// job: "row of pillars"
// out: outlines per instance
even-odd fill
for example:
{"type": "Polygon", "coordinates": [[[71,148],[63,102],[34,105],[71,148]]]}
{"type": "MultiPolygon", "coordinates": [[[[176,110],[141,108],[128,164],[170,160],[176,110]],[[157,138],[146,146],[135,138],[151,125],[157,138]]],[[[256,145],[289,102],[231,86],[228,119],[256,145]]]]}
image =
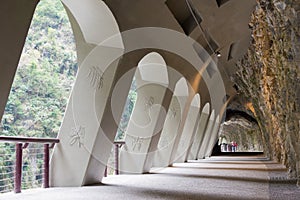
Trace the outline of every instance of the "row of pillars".
{"type": "MultiPolygon", "coordinates": [[[[203,117],[200,111],[201,103],[199,94],[195,94],[184,78],[178,80],[178,76],[169,77],[167,85],[143,77],[143,73],[138,67],[135,71],[131,71],[131,76],[126,78],[126,74],[118,80],[126,79],[126,83],[119,84],[112,79],[105,79],[107,74],[103,74],[105,82],[101,84],[101,75],[99,80],[100,88],[96,88],[87,79],[91,73],[97,73],[97,71],[91,71],[91,68],[82,66],[79,72],[65,116],[59,136],[61,143],[55,148],[51,164],[52,175],[50,181],[52,186],[76,186],[95,183],[102,179],[113,142],[117,129],[117,125],[122,113],[129,89],[134,74],[137,85],[137,99],[134,108],[126,133],[125,144],[120,151],[120,173],[147,173],[153,165],[164,167],[176,162],[183,162],[187,160],[193,145],[196,145],[195,159],[204,145],[203,153],[200,157],[207,155],[208,150],[213,147],[212,129],[215,125],[215,118],[213,113],[208,121],[207,116],[210,112],[209,106],[203,117]],[[184,84],[187,90],[186,95],[177,95],[178,84],[184,84]],[[70,136],[78,138],[74,143],[70,143],[70,136]],[[200,137],[198,144],[193,143],[195,136],[200,137]],[[164,146],[163,141],[169,144],[164,146]],[[106,96],[110,97],[108,99],[102,98],[106,96]],[[161,155],[161,160],[157,159],[161,155]],[[80,163],[75,161],[80,159],[80,163]],[[75,162],[77,167],[73,167],[75,162]],[[102,176],[98,174],[102,171],[102,176]],[[175,129],[169,127],[176,127],[175,129]]],[[[118,77],[119,69],[124,69],[116,63],[115,67],[110,69],[107,73],[118,77]]],[[[161,63],[152,63],[148,68],[157,69],[156,64],[161,68],[161,63]]],[[[154,73],[151,77],[159,75],[154,73]]]]}
{"type": "MultiPolygon", "coordinates": [[[[153,165],[162,132],[168,137],[173,136],[165,141],[173,141],[168,154],[166,163],[170,164],[175,161],[180,138],[189,132],[193,132],[188,138],[193,138],[195,127],[184,131],[185,123],[189,110],[197,109],[198,113],[203,104],[210,101],[210,98],[220,99],[211,94],[203,87],[202,105],[199,98],[198,105],[190,107],[193,98],[200,90],[200,80],[210,80],[212,84],[217,82],[204,73],[200,76],[197,66],[204,64],[198,56],[187,52],[179,62],[177,58],[181,56],[174,56],[175,52],[159,50],[164,40],[151,37],[153,34],[138,31],[129,35],[125,33],[119,38],[120,30],[111,12],[104,2],[98,0],[92,7],[86,6],[81,8],[76,1],[62,0],[70,13],[70,19],[76,38],[79,61],[79,69],[73,89],[58,137],[62,141],[54,150],[50,168],[50,186],[78,186],[96,183],[102,180],[107,163],[132,81],[135,76],[137,84],[137,100],[126,133],[125,144],[120,151],[120,173],[141,173],[148,172],[153,165]],[[187,91],[182,90],[185,94],[176,94],[176,86],[181,77],[187,77],[192,80],[183,80],[189,83],[193,82],[193,86],[187,86],[187,91]],[[169,129],[165,129],[166,118],[174,115],[173,113],[177,113],[175,119],[181,119],[174,124],[179,127],[171,133],[169,129]],[[179,108],[169,114],[172,109],[171,101],[177,98],[185,97],[184,102],[179,102],[179,108]],[[192,56],[195,68],[183,60],[192,56]],[[86,12],[94,12],[87,16],[80,9],[91,9],[86,12]],[[152,47],[158,51],[154,52],[150,49],[152,47]],[[197,75],[195,78],[188,75],[197,75]],[[141,49],[140,44],[145,45],[141,49]]],[[[216,113],[220,112],[220,104],[215,104],[216,113]]],[[[191,139],[184,145],[191,145],[191,139]]],[[[219,91],[212,87],[214,94],[219,91]]],[[[146,31],[153,31],[152,27],[146,31]]],[[[175,126],[172,122],[169,126],[175,126]]]]}

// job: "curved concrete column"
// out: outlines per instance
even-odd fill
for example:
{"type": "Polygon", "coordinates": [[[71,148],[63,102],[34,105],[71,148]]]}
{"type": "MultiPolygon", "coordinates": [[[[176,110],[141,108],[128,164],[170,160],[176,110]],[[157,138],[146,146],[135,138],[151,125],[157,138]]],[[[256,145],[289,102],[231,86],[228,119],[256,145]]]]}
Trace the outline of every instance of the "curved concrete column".
{"type": "Polygon", "coordinates": [[[204,137],[204,132],[207,125],[208,120],[209,116],[210,108],[209,102],[208,104],[207,102],[202,110],[196,133],[193,141],[194,141],[192,145],[191,150],[188,157],[189,160],[193,160],[197,159],[197,156],[201,146],[202,141],[204,137]]]}
{"type": "Polygon", "coordinates": [[[214,127],[213,127],[210,140],[208,144],[208,147],[206,148],[205,157],[207,157],[211,156],[211,154],[215,144],[216,144],[218,137],[219,126],[220,124],[219,119],[219,115],[218,115],[215,121],[214,127]]]}
{"type": "Polygon", "coordinates": [[[174,162],[185,162],[190,149],[191,143],[192,145],[192,140],[196,131],[199,119],[200,99],[200,95],[196,94],[193,99],[190,106],[187,116],[182,133],[179,144],[177,149],[176,156],[174,162]]]}
{"type": "Polygon", "coordinates": [[[203,159],[205,156],[206,150],[211,137],[211,132],[213,128],[215,116],[215,111],[213,110],[210,115],[210,117],[207,123],[207,128],[206,126],[204,137],[200,147],[199,152],[197,156],[197,159],[203,159]]]}
{"type": "Polygon", "coordinates": [[[154,153],[156,149],[166,115],[166,111],[164,107],[169,107],[171,100],[170,96],[165,94],[169,84],[167,68],[164,59],[157,53],[153,52],[145,56],[138,65],[135,76],[137,87],[137,99],[131,116],[125,136],[125,144],[121,150],[120,155],[120,171],[123,173],[141,173],[148,172],[152,164],[154,153]]]}
{"type": "Polygon", "coordinates": [[[100,44],[113,35],[119,33],[119,30],[116,21],[108,8],[102,1],[92,0],[88,0],[83,3],[76,0],[62,0],[67,9],[74,32],[77,45],[77,50],[80,64],[75,83],[68,104],[62,125],[58,136],[60,143],[56,145],[53,154],[50,165],[50,182],[51,186],[78,186],[100,182],[103,176],[106,164],[111,148],[115,132],[104,132],[101,126],[107,102],[110,96],[114,78],[118,63],[118,59],[123,52],[123,45],[120,37],[113,42],[114,48],[108,45],[104,46],[100,44]]]}
{"type": "Polygon", "coordinates": [[[170,159],[175,140],[176,136],[179,126],[181,118],[181,111],[180,104],[177,97],[173,96],[167,115],[163,129],[158,145],[157,150],[155,153],[153,164],[154,167],[165,167],[170,165],[170,159]]]}
{"type": "Polygon", "coordinates": [[[168,116],[165,122],[161,136],[158,144],[158,148],[156,152],[154,161],[153,166],[158,167],[163,167],[168,166],[172,163],[171,158],[172,153],[176,141],[179,128],[181,122],[185,104],[188,96],[188,86],[185,78],[182,77],[176,84],[175,89],[172,100],[170,106],[168,110],[168,116]]]}
{"type": "MultiPolygon", "coordinates": [[[[180,106],[181,114],[181,118],[174,140],[173,146],[171,151],[171,155],[169,161],[169,165],[172,165],[178,158],[177,152],[178,152],[179,145],[183,132],[188,115],[191,105],[195,93],[193,89],[192,90],[191,85],[188,85],[186,80],[185,78],[181,78],[176,85],[175,95],[176,95],[180,106]]],[[[200,97],[199,99],[199,104],[200,102],[200,97]]],[[[194,104],[198,105],[197,103],[194,104]]]]}

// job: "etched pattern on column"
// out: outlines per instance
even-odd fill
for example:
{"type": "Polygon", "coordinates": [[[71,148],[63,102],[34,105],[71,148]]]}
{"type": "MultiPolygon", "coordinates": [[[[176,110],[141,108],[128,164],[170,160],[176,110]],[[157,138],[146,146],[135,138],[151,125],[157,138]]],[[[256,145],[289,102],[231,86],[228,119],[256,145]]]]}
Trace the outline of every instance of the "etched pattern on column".
{"type": "Polygon", "coordinates": [[[94,89],[98,90],[102,88],[103,86],[104,81],[104,77],[103,73],[100,69],[95,66],[91,66],[89,70],[88,76],[90,83],[90,84],[94,89]]]}
{"type": "Polygon", "coordinates": [[[160,149],[165,148],[170,144],[170,140],[168,135],[166,134],[163,135],[162,134],[158,144],[158,148],[160,149]]]}
{"type": "Polygon", "coordinates": [[[171,107],[169,110],[169,117],[175,118],[177,114],[177,109],[175,107],[171,107]]]}
{"type": "MultiPolygon", "coordinates": [[[[129,143],[131,143],[131,150],[134,151],[139,151],[139,153],[142,149],[142,146],[146,139],[148,139],[148,138],[136,136],[134,136],[127,134],[126,137],[130,138],[129,143]]],[[[126,150],[128,150],[128,146],[126,144],[126,150]]]]}
{"type": "Polygon", "coordinates": [[[154,104],[155,100],[154,97],[150,96],[149,98],[145,97],[145,111],[151,109],[151,108],[154,104]]]}
{"type": "Polygon", "coordinates": [[[69,144],[72,146],[77,143],[79,148],[80,148],[84,145],[85,129],[84,127],[80,126],[78,127],[76,127],[72,128],[72,131],[70,135],[70,140],[69,144]]]}
{"type": "Polygon", "coordinates": [[[143,138],[139,137],[135,137],[137,138],[133,138],[132,143],[132,149],[134,152],[137,148],[137,151],[141,151],[141,147],[143,143],[143,138]]]}

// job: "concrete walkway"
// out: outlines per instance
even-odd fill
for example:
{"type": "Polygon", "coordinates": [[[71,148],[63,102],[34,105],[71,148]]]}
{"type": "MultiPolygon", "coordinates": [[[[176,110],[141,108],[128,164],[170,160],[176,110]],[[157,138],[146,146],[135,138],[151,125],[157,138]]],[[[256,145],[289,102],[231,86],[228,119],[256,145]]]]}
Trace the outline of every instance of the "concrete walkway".
{"type": "Polygon", "coordinates": [[[175,163],[173,167],[152,169],[151,173],[142,175],[127,175],[111,176],[104,178],[103,183],[95,186],[88,186],[77,188],[73,187],[65,188],[33,189],[24,191],[20,194],[6,193],[8,194],[0,194],[0,199],[11,200],[54,200],[58,199],[65,200],[75,200],[104,199],[114,200],[118,199],[125,200],[156,199],[198,199],[228,199],[232,200],[251,199],[281,199],[286,200],[291,199],[300,200],[300,189],[297,188],[294,181],[287,179],[286,169],[281,165],[261,157],[212,157],[208,159],[197,161],[190,161],[187,163],[175,163]]]}

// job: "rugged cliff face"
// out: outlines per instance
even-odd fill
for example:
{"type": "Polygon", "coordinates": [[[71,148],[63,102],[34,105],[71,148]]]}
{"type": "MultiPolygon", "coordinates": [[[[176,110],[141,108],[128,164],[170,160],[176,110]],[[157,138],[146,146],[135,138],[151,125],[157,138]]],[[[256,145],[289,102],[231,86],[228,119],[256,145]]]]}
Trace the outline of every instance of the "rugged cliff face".
{"type": "Polygon", "coordinates": [[[238,70],[234,79],[238,88],[238,93],[250,102],[245,105],[248,109],[252,111],[256,119],[263,138],[265,153],[273,159],[283,163],[288,167],[290,177],[298,178],[298,185],[300,185],[300,89],[300,6],[300,0],[257,0],[257,7],[252,15],[249,27],[253,30],[252,37],[252,43],[246,55],[238,64],[238,70]]]}

